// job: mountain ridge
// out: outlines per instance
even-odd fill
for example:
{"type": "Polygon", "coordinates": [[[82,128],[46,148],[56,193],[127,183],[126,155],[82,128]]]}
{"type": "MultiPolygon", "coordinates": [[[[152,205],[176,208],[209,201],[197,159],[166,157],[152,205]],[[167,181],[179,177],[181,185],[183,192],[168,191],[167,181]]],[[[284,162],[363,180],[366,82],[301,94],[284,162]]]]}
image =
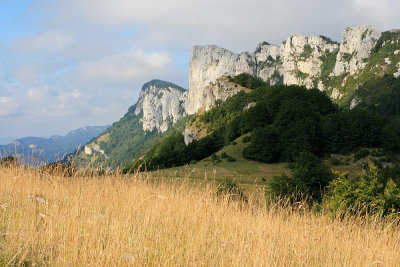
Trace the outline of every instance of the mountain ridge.
{"type": "MultiPolygon", "coordinates": [[[[238,54],[215,45],[193,46],[189,68],[189,82],[188,101],[186,105],[188,114],[193,114],[203,106],[203,89],[211,83],[215,83],[220,76],[234,76],[244,72],[261,78],[270,85],[278,84],[293,85],[303,85],[309,88],[317,88],[325,92],[335,100],[339,101],[346,96],[351,97],[357,87],[349,82],[350,78],[355,78],[364,72],[374,71],[366,68],[371,55],[374,51],[395,44],[396,48],[391,51],[395,57],[393,61],[384,60],[388,55],[382,57],[380,62],[376,62],[381,66],[398,64],[400,60],[396,49],[400,49],[398,44],[399,36],[399,30],[393,30],[382,32],[372,25],[361,25],[353,28],[348,27],[344,30],[341,43],[337,43],[324,36],[314,36],[308,37],[297,34],[291,36],[279,46],[265,42],[258,45],[254,53],[244,52],[238,54]],[[388,37],[389,32],[392,36],[392,43],[385,42],[388,37]],[[376,47],[379,41],[380,47],[376,47]]],[[[400,65],[396,65],[396,69],[385,72],[399,76],[400,70],[400,65]]],[[[349,105],[352,99],[346,99],[345,104],[349,105]]]]}
{"type": "MultiPolygon", "coordinates": [[[[171,126],[187,115],[191,115],[211,109],[217,101],[225,101],[228,97],[247,89],[230,82],[230,77],[245,73],[259,78],[269,85],[283,84],[304,86],[308,88],[317,88],[325,93],[339,105],[346,108],[353,108],[358,105],[365,105],[373,109],[378,103],[386,103],[390,106],[396,94],[397,79],[400,75],[400,30],[393,30],[382,32],[372,25],[361,25],[356,27],[344,29],[341,42],[336,42],[325,36],[313,36],[309,37],[297,34],[291,36],[279,46],[265,42],[258,45],[253,53],[245,52],[238,54],[215,45],[193,46],[191,53],[189,65],[189,87],[187,91],[179,86],[159,80],[153,80],[143,85],[138,102],[127,111],[135,113],[129,119],[124,115],[125,124],[131,123],[130,127],[131,131],[135,131],[139,138],[119,142],[131,143],[130,153],[125,155],[132,159],[138,156],[138,152],[145,148],[150,143],[164,136],[171,126]],[[391,84],[390,89],[381,90],[383,84],[391,84]],[[136,143],[140,141],[149,143],[147,145],[136,143]]],[[[200,138],[199,129],[184,127],[186,143],[200,138]]],[[[96,148],[99,153],[107,154],[101,147],[100,143],[108,141],[107,132],[102,140],[96,143],[96,148]]],[[[120,143],[117,147],[126,146],[120,143]]],[[[385,110],[390,114],[394,112],[385,110]]],[[[114,166],[121,165],[116,162],[114,166]]],[[[124,138],[129,135],[125,133],[124,138]]]]}
{"type": "Polygon", "coordinates": [[[66,155],[76,150],[81,145],[83,145],[106,130],[109,126],[86,126],[70,131],[65,136],[56,135],[46,138],[30,136],[16,139],[5,145],[0,145],[0,152],[5,156],[18,154],[23,157],[26,163],[32,163],[31,160],[33,158],[38,161],[37,163],[48,162],[50,163],[54,161],[62,159],[66,155]]]}

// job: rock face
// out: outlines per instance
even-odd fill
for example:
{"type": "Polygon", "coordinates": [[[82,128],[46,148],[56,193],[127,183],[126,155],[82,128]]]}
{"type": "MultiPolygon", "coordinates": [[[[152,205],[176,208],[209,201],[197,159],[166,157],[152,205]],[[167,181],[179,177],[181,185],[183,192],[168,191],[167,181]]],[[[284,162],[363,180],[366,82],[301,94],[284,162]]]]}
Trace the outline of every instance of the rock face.
{"type": "Polygon", "coordinates": [[[187,91],[180,87],[171,83],[158,80],[153,80],[143,85],[135,110],[135,114],[139,116],[142,115],[141,121],[143,124],[143,131],[152,131],[155,129],[160,132],[165,132],[168,128],[170,126],[179,120],[182,116],[187,115],[184,108],[187,95],[187,91]]]}
{"type": "Polygon", "coordinates": [[[279,83],[302,85],[312,87],[313,83],[311,78],[320,75],[322,62],[320,57],[327,53],[331,53],[339,48],[339,45],[326,38],[314,36],[312,37],[307,37],[300,35],[294,35],[286,40],[280,47],[276,45],[272,45],[265,42],[259,45],[254,53],[245,52],[240,54],[236,54],[232,52],[214,45],[202,46],[195,46],[192,48],[189,69],[189,85],[188,100],[186,104],[186,110],[188,114],[193,114],[206,104],[207,87],[211,84],[215,84],[216,80],[222,76],[234,76],[243,73],[247,73],[261,78],[272,85],[279,83]]]}
{"type": "Polygon", "coordinates": [[[246,92],[250,91],[249,89],[236,84],[229,81],[229,79],[225,76],[216,79],[215,83],[211,83],[202,90],[203,94],[201,97],[202,101],[202,105],[198,111],[206,111],[212,108],[217,100],[224,101],[229,97],[241,91],[246,91],[246,92]]]}
{"type": "Polygon", "coordinates": [[[282,65],[279,71],[283,77],[283,83],[289,85],[304,85],[309,88],[314,87],[313,78],[321,75],[322,63],[321,57],[327,53],[331,53],[338,49],[338,44],[331,41],[329,39],[317,36],[307,37],[300,35],[294,35],[286,40],[282,45],[280,50],[282,65]]]}
{"type": "MultiPolygon", "coordinates": [[[[249,92],[249,89],[241,86],[229,81],[229,78],[225,76],[219,78],[213,83],[211,83],[202,90],[202,94],[201,98],[202,100],[201,105],[197,112],[207,111],[213,107],[218,100],[223,102],[224,101],[231,96],[241,91],[249,92]]],[[[185,129],[184,134],[183,132],[185,143],[188,144],[194,140],[197,140],[203,137],[207,136],[207,128],[202,125],[202,127],[198,127],[195,123],[189,123],[185,129]]]]}
{"type": "Polygon", "coordinates": [[[341,42],[339,52],[337,56],[336,64],[334,69],[333,74],[337,76],[342,74],[348,72],[352,75],[356,73],[357,70],[364,68],[366,64],[364,60],[368,58],[372,50],[375,46],[378,40],[382,34],[379,30],[372,26],[363,25],[353,28],[346,28],[343,33],[341,42]]]}
{"type": "Polygon", "coordinates": [[[234,75],[245,73],[256,75],[256,71],[255,66],[256,64],[254,55],[249,53],[236,54],[232,52],[214,45],[207,46],[195,46],[192,48],[189,68],[189,85],[188,100],[186,104],[186,112],[189,114],[193,114],[203,106],[203,96],[204,94],[203,89],[207,87],[211,83],[215,83],[217,79],[223,76],[234,75]]]}
{"type": "Polygon", "coordinates": [[[382,35],[381,31],[372,26],[362,25],[354,28],[346,28],[343,33],[342,42],[339,44],[323,36],[316,36],[308,37],[300,35],[293,35],[279,46],[264,42],[259,45],[254,53],[245,52],[237,54],[214,45],[192,47],[189,69],[189,85],[188,98],[185,106],[187,114],[193,114],[203,107],[209,107],[213,100],[209,86],[215,84],[218,78],[222,76],[233,76],[242,73],[247,73],[261,78],[271,85],[277,84],[296,85],[302,85],[308,88],[316,87],[323,91],[329,89],[329,93],[336,99],[340,98],[344,95],[335,87],[327,88],[326,81],[328,77],[344,75],[353,75],[366,66],[366,62],[377,42],[382,35]]]}

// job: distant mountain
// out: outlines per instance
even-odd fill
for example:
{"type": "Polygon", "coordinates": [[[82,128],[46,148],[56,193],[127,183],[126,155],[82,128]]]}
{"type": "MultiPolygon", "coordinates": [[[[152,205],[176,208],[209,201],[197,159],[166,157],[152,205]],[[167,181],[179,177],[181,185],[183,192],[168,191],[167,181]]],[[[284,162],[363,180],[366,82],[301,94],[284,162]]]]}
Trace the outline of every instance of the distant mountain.
{"type": "Polygon", "coordinates": [[[110,126],[87,126],[74,130],[63,136],[56,135],[49,138],[31,137],[27,137],[15,140],[6,145],[0,145],[0,152],[2,157],[10,155],[22,155],[26,163],[35,164],[42,162],[53,162],[64,157],[64,156],[77,150],[79,146],[82,146],[105,131],[110,126]]]}

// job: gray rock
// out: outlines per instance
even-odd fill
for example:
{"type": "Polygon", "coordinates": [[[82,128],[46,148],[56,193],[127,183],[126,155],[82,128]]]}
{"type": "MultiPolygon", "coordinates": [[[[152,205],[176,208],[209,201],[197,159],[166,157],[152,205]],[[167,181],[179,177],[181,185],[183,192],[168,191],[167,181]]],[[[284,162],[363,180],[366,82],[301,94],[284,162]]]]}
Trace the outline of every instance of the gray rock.
{"type": "Polygon", "coordinates": [[[168,127],[177,122],[180,118],[186,114],[184,107],[187,95],[187,91],[182,88],[171,83],[164,82],[159,80],[154,80],[142,86],[143,87],[138,100],[135,112],[136,115],[143,114],[141,120],[143,124],[143,131],[152,131],[155,129],[160,132],[165,132],[168,128],[168,127]]]}
{"type": "Polygon", "coordinates": [[[372,50],[383,33],[373,26],[367,25],[361,25],[354,28],[346,28],[343,33],[339,51],[333,73],[336,76],[346,73],[355,74],[359,69],[363,69],[367,63],[363,61],[368,58],[372,50]]]}

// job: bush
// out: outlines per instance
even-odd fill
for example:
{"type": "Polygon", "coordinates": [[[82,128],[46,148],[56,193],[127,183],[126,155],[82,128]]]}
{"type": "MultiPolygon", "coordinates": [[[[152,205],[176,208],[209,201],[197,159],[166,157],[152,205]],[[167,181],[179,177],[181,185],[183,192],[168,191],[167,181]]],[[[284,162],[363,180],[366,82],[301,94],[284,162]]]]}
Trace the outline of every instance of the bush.
{"type": "Polygon", "coordinates": [[[227,158],[228,163],[229,162],[235,162],[236,160],[236,158],[229,156],[227,158]]]}
{"type": "Polygon", "coordinates": [[[354,154],[354,161],[357,161],[363,158],[364,158],[370,154],[369,150],[365,148],[362,148],[364,149],[360,149],[357,153],[354,154]]]}
{"type": "Polygon", "coordinates": [[[0,160],[0,165],[11,166],[18,166],[19,164],[18,159],[15,157],[11,155],[10,156],[3,158],[0,160]]]}
{"type": "Polygon", "coordinates": [[[330,191],[330,195],[327,199],[327,204],[330,209],[335,212],[340,211],[365,214],[370,213],[379,213],[385,215],[400,211],[400,190],[392,178],[383,179],[383,177],[378,175],[378,169],[374,164],[370,163],[366,171],[358,175],[357,179],[354,181],[349,180],[347,173],[336,173],[337,178],[331,182],[328,188],[330,191]]]}
{"type": "Polygon", "coordinates": [[[270,183],[270,192],[273,197],[281,197],[290,199],[294,202],[306,199],[318,201],[322,200],[324,188],[329,184],[331,178],[329,173],[318,157],[309,152],[301,152],[294,162],[294,168],[292,172],[292,176],[288,176],[284,174],[280,176],[274,176],[270,183]]]}
{"type": "Polygon", "coordinates": [[[246,136],[242,139],[242,143],[247,143],[251,141],[251,136],[246,136]]]}
{"type": "Polygon", "coordinates": [[[342,164],[341,160],[339,158],[335,157],[331,157],[329,160],[330,164],[334,166],[338,166],[342,164]]]}
{"type": "Polygon", "coordinates": [[[229,199],[236,200],[247,201],[247,198],[245,194],[244,189],[240,187],[237,180],[234,180],[225,178],[223,181],[218,184],[217,191],[217,195],[228,195],[229,199]]]}
{"type": "Polygon", "coordinates": [[[227,153],[226,152],[222,152],[224,153],[221,153],[220,157],[222,158],[220,159],[224,159],[228,157],[227,153]]]}
{"type": "Polygon", "coordinates": [[[247,88],[252,89],[257,89],[255,88],[266,86],[265,82],[260,78],[258,77],[256,77],[246,73],[243,73],[229,79],[232,82],[240,85],[247,88]]]}

